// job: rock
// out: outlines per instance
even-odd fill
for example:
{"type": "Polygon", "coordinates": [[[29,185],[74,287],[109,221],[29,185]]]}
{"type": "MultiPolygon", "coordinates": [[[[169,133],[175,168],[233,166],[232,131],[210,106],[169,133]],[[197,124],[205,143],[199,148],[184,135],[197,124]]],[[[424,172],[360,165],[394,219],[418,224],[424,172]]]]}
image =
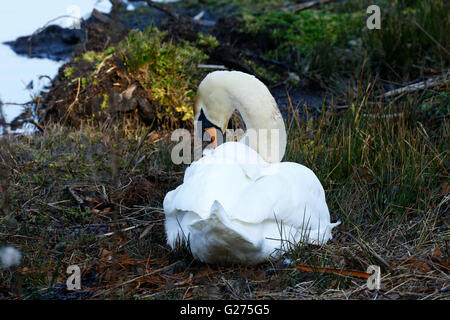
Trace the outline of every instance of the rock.
{"type": "Polygon", "coordinates": [[[110,102],[111,108],[110,112],[126,112],[133,111],[137,107],[138,103],[137,99],[133,94],[137,87],[135,84],[134,84],[120,94],[115,90],[110,93],[110,102]]]}
{"type": "Polygon", "coordinates": [[[138,97],[137,98],[139,106],[139,114],[143,121],[146,122],[151,123],[155,118],[155,109],[151,102],[144,98],[138,97]]]}
{"type": "Polygon", "coordinates": [[[71,57],[72,53],[75,49],[76,45],[84,41],[85,34],[83,30],[79,29],[71,29],[65,28],[55,25],[50,25],[50,26],[39,32],[30,36],[21,37],[14,41],[9,42],[5,42],[5,44],[10,46],[17,54],[26,55],[35,58],[46,58],[59,61],[71,57]]]}

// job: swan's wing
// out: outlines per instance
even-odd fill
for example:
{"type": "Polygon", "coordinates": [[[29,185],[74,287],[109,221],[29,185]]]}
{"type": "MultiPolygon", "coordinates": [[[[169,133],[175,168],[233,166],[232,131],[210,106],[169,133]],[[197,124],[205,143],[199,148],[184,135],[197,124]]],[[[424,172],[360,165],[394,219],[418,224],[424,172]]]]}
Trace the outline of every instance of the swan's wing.
{"type": "Polygon", "coordinates": [[[215,200],[219,201],[228,212],[234,204],[240,197],[248,185],[260,178],[264,175],[263,168],[268,165],[262,161],[255,151],[245,145],[235,142],[229,142],[222,145],[199,160],[194,162],[186,169],[183,184],[178,187],[171,195],[167,195],[163,205],[166,213],[176,210],[197,212],[200,216],[205,218],[209,215],[211,207],[215,200]]]}
{"type": "MultiPolygon", "coordinates": [[[[297,232],[308,234],[310,239],[314,238],[321,242],[331,239],[331,229],[336,225],[330,223],[330,218],[323,188],[315,174],[309,169],[299,164],[286,162],[274,165],[270,173],[265,172],[262,177],[247,187],[236,202],[234,207],[229,211],[232,219],[236,219],[246,223],[258,224],[271,222],[276,224],[277,228],[286,230],[294,239],[298,236],[297,232]]],[[[279,237],[285,233],[279,230],[279,237]]]]}
{"type": "Polygon", "coordinates": [[[249,252],[263,241],[263,246],[260,251],[266,258],[283,245],[282,239],[298,242],[306,233],[309,242],[316,243],[325,242],[331,238],[331,230],[336,224],[331,224],[323,188],[319,180],[311,170],[299,164],[286,162],[274,164],[259,162],[248,146],[231,142],[220,146],[215,150],[192,164],[186,171],[183,184],[167,194],[163,204],[166,215],[166,226],[168,238],[173,239],[182,234],[196,240],[194,248],[201,251],[206,242],[206,236],[215,244],[232,239],[242,249],[251,243],[247,250],[249,252]],[[215,201],[221,203],[220,207],[214,207],[215,201]]]}

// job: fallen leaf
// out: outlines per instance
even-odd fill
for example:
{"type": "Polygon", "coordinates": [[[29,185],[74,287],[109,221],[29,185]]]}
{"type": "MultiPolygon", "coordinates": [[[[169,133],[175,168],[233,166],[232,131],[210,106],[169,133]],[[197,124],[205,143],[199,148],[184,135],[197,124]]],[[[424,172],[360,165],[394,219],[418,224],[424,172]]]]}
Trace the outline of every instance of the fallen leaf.
{"type": "Polygon", "coordinates": [[[104,248],[100,249],[99,253],[100,257],[105,258],[108,260],[111,260],[112,258],[112,252],[104,248]]]}
{"type": "Polygon", "coordinates": [[[440,247],[436,245],[433,250],[432,255],[432,257],[436,257],[434,258],[440,257],[441,253],[439,248],[440,247]]]}

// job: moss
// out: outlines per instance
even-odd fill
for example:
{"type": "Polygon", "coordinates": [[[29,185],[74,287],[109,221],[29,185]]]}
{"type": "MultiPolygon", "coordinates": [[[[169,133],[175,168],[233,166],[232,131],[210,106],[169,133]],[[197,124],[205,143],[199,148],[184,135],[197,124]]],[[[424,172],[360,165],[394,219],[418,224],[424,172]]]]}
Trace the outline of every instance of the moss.
{"type": "Polygon", "coordinates": [[[392,1],[378,0],[376,1],[342,1],[314,9],[298,12],[290,11],[272,10],[260,5],[257,9],[244,8],[238,16],[242,24],[241,31],[255,36],[268,35],[275,44],[274,48],[267,49],[263,54],[281,61],[289,61],[310,75],[322,78],[328,78],[337,74],[341,77],[357,76],[365,63],[365,69],[374,72],[380,72],[385,79],[407,81],[423,75],[423,71],[413,65],[424,66],[444,71],[449,68],[450,58],[445,51],[449,51],[450,40],[449,36],[450,22],[448,18],[448,6],[443,0],[407,1],[392,1]],[[381,11],[381,30],[367,30],[366,25],[366,8],[372,4],[380,5],[381,11]]]}
{"type": "Polygon", "coordinates": [[[110,108],[109,107],[108,102],[109,100],[109,98],[108,94],[104,94],[102,95],[103,97],[103,101],[100,107],[101,107],[102,110],[110,108]]]}
{"type": "Polygon", "coordinates": [[[198,36],[197,45],[210,49],[214,49],[218,47],[220,44],[216,37],[215,37],[212,35],[202,33],[198,33],[198,36]]]}
{"type": "Polygon", "coordinates": [[[84,53],[83,52],[82,59],[84,60],[91,63],[101,61],[104,57],[104,55],[105,54],[92,51],[88,51],[84,53]]]}
{"type": "Polygon", "coordinates": [[[68,79],[70,79],[72,77],[73,71],[74,70],[73,67],[66,67],[64,70],[64,76],[68,79]]]}
{"type": "Polygon", "coordinates": [[[151,28],[146,32],[131,32],[124,42],[119,46],[118,51],[123,58],[127,69],[146,91],[151,99],[156,102],[157,108],[156,112],[157,116],[161,121],[164,117],[180,119],[186,121],[193,119],[193,110],[192,105],[195,94],[194,90],[202,76],[197,67],[198,64],[204,62],[208,57],[203,51],[193,46],[189,42],[172,43],[168,41],[166,32],[162,32],[155,28],[151,28]]]}

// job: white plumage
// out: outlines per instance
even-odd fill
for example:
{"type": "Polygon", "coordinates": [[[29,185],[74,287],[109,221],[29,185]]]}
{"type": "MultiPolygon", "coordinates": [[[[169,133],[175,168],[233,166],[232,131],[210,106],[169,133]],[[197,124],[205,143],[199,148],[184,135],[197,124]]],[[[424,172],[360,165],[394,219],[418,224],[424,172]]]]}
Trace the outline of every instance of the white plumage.
{"type": "Polygon", "coordinates": [[[332,238],[331,229],[339,223],[330,223],[330,218],[323,188],[319,180],[311,170],[300,164],[288,162],[278,162],[284,155],[286,135],[283,122],[275,102],[267,88],[258,80],[252,76],[239,72],[218,71],[210,74],[200,84],[196,109],[196,119],[201,108],[205,113],[207,118],[219,128],[224,128],[235,108],[239,110],[249,130],[270,129],[276,128],[281,130],[277,141],[269,140],[269,144],[274,143],[282,153],[275,156],[267,152],[271,148],[262,148],[244,137],[240,142],[227,142],[212,150],[207,150],[202,158],[194,162],[186,169],[183,184],[167,194],[164,200],[165,224],[168,244],[173,248],[180,241],[187,241],[194,257],[204,262],[224,264],[234,263],[255,264],[271,259],[278,259],[290,245],[302,242],[321,244],[332,238]]]}

